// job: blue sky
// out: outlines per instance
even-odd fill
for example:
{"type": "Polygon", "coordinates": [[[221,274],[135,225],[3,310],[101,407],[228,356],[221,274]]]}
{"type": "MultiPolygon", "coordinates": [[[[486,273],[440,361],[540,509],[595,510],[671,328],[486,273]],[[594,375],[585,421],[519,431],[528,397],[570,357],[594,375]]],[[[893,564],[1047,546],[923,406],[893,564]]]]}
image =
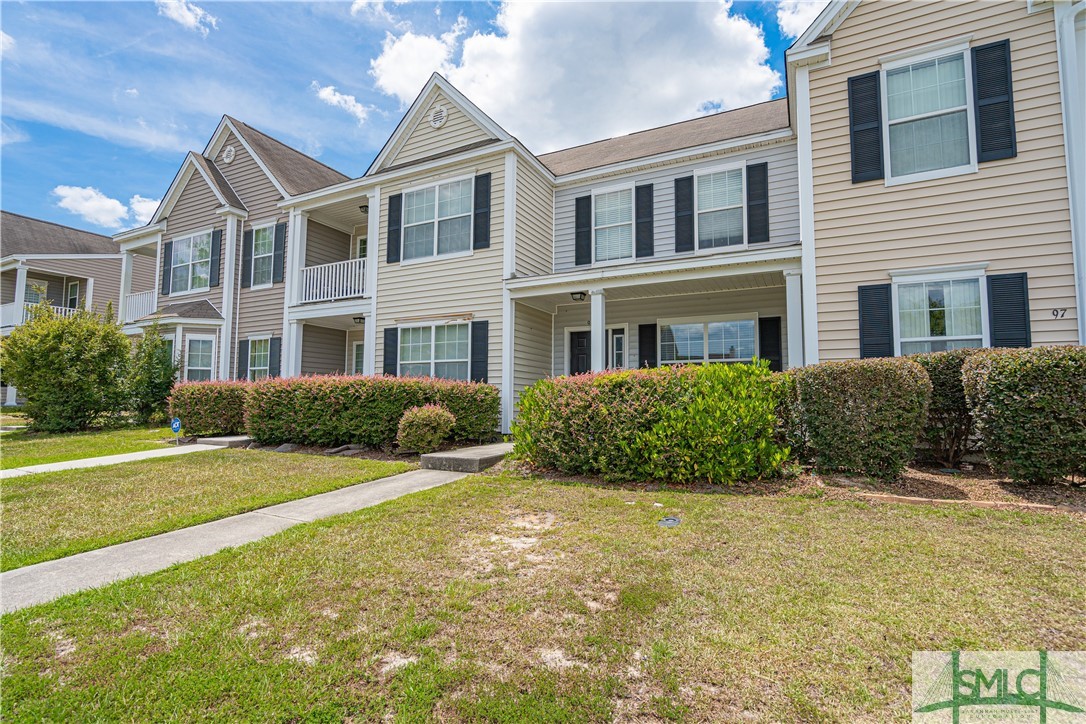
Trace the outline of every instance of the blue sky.
{"type": "Polygon", "coordinates": [[[442,72],[492,117],[539,153],[783,95],[783,51],[821,7],[821,0],[671,3],[329,2],[156,2],[2,3],[2,149],[0,153],[0,199],[3,209],[106,233],[142,224],[170,183],[187,150],[202,150],[223,113],[233,115],[353,177],[362,174],[431,72],[442,72]]]}

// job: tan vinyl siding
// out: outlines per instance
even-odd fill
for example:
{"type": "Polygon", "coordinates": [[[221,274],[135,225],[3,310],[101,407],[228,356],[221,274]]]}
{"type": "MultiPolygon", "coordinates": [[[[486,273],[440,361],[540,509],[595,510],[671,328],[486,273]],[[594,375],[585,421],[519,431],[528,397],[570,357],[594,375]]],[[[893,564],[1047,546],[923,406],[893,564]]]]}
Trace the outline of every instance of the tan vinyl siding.
{"type": "Polygon", "coordinates": [[[493,137],[481,127],[441,92],[437,91],[433,100],[420,115],[414,128],[410,130],[397,151],[386,160],[383,167],[394,166],[448,152],[493,137]],[[439,105],[444,106],[449,117],[442,127],[435,129],[430,124],[431,112],[439,105]]]}
{"type": "Polygon", "coordinates": [[[501,377],[503,237],[504,191],[504,156],[498,156],[473,160],[469,166],[449,170],[442,178],[451,178],[470,173],[491,173],[491,228],[489,249],[476,250],[470,255],[446,259],[439,257],[415,263],[387,264],[388,199],[390,195],[439,179],[437,175],[422,175],[407,178],[394,185],[381,186],[380,231],[378,248],[379,270],[376,345],[376,367],[382,370],[384,330],[408,319],[452,315],[470,315],[476,320],[485,320],[489,322],[488,366],[489,382],[498,385],[501,377]]]}
{"type": "Polygon", "coordinates": [[[850,358],[859,356],[857,286],[890,282],[889,271],[988,261],[988,273],[1028,272],[1033,344],[1072,343],[1077,337],[1068,197],[1053,17],[1051,9],[1029,14],[1023,2],[863,2],[832,35],[832,65],[810,71],[820,359],[850,358]],[[977,173],[887,187],[880,181],[851,184],[847,94],[847,78],[879,69],[878,57],[915,48],[972,33],[971,46],[1010,38],[1018,157],[979,164],[977,173]],[[1052,308],[1068,309],[1065,319],[1053,319],[1052,308]]]}
{"type": "Polygon", "coordinates": [[[553,271],[553,209],[554,195],[552,183],[532,165],[517,159],[516,189],[515,272],[516,276],[526,276],[548,274],[553,271]]]}
{"type": "Polygon", "coordinates": [[[552,365],[552,321],[554,315],[514,301],[514,405],[523,390],[540,379],[550,376],[552,365]]]}
{"type": "MultiPolygon", "coordinates": [[[[51,273],[43,270],[29,269],[26,276],[26,282],[28,286],[45,286],[45,297],[55,306],[64,306],[66,301],[65,297],[66,291],[64,285],[64,275],[51,273]]],[[[14,281],[13,279],[11,295],[11,299],[6,301],[14,301],[14,281]]]]}
{"type": "Polygon", "coordinates": [[[346,260],[350,258],[351,238],[348,234],[316,222],[309,220],[306,226],[307,230],[305,250],[305,267],[313,266],[346,260]]]}
{"type": "MultiPolygon", "coordinates": [[[[179,366],[179,378],[185,381],[187,370],[187,352],[189,339],[193,336],[212,336],[216,339],[213,353],[213,362],[212,379],[217,379],[221,376],[218,369],[219,361],[219,345],[222,343],[220,329],[215,327],[182,326],[182,332],[181,349],[177,351],[179,366]]],[[[175,330],[171,328],[162,330],[163,335],[171,339],[175,339],[175,330]]]]}
{"type": "MultiPolygon", "coordinates": [[[[222,206],[199,172],[194,171],[185,186],[167,219],[167,227],[163,239],[164,243],[196,233],[217,229],[225,231],[226,223],[223,217],[214,211],[222,206]]],[[[173,302],[207,299],[221,312],[223,295],[222,284],[217,287],[212,287],[206,291],[196,292],[171,293],[169,297],[158,296],[159,306],[173,302]]],[[[224,250],[220,257],[220,275],[224,267],[226,255],[224,250]]]]}
{"type": "Polygon", "coordinates": [[[344,372],[345,354],[345,347],[347,335],[346,330],[329,328],[310,324],[306,324],[303,329],[302,340],[301,374],[327,374],[344,372]]]}
{"type": "MultiPolygon", "coordinates": [[[[596,189],[627,184],[634,186],[652,183],[654,189],[654,257],[628,260],[632,264],[656,261],[677,256],[675,249],[675,226],[674,181],[714,167],[736,163],[767,163],[769,190],[769,208],[770,242],[755,245],[751,248],[763,248],[770,244],[794,244],[799,242],[798,185],[797,178],[797,147],[793,140],[767,147],[704,158],[700,160],[636,171],[617,177],[613,175],[598,181],[559,188],[555,193],[554,212],[554,272],[562,272],[577,269],[575,262],[575,198],[589,195],[596,189]]],[[[684,252],[681,256],[693,257],[696,252],[684,252]]]]}
{"type": "MultiPolygon", "coordinates": [[[[706,317],[753,312],[762,317],[781,317],[783,361],[786,368],[788,357],[787,338],[788,320],[786,314],[785,286],[744,290],[611,301],[606,303],[606,322],[608,329],[629,324],[627,340],[628,367],[636,367],[638,351],[638,325],[656,323],[661,320],[689,317],[706,317]]],[[[553,341],[553,374],[558,375],[566,374],[568,365],[567,328],[590,328],[590,306],[588,302],[560,305],[554,318],[553,341]]]]}
{"type": "Polygon", "coordinates": [[[17,272],[13,269],[0,273],[0,304],[8,304],[14,302],[17,276],[17,272]]]}
{"type": "MultiPolygon", "coordinates": [[[[36,261],[36,265],[66,279],[64,285],[56,285],[56,292],[51,282],[49,293],[55,304],[62,306],[67,306],[67,286],[69,282],[80,281],[79,299],[81,307],[87,292],[86,278],[93,278],[92,307],[96,312],[103,313],[108,303],[112,303],[115,315],[119,307],[121,260],[116,258],[104,258],[102,259],[56,259],[36,261]]],[[[34,276],[35,272],[31,269],[27,276],[34,276]]],[[[145,257],[145,262],[152,261],[145,257]]]]}

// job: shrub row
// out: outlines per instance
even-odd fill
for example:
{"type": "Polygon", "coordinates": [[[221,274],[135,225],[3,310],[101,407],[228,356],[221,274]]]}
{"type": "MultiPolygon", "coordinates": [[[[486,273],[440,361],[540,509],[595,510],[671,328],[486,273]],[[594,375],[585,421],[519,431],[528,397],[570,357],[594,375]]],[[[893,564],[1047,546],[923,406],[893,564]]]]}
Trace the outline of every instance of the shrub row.
{"type": "Polygon", "coordinates": [[[456,441],[478,441],[492,438],[500,425],[500,402],[497,389],[487,384],[460,382],[426,378],[403,378],[380,376],[329,376],[266,379],[252,384],[247,395],[246,418],[249,433],[256,441],[266,444],[291,443],[328,446],[354,443],[377,447],[389,446],[395,441],[400,420],[409,408],[431,404],[442,405],[456,418],[450,436],[456,441]]]}
{"type": "Polygon", "coordinates": [[[171,415],[181,420],[185,434],[202,436],[215,435],[236,435],[246,432],[245,413],[246,396],[252,385],[244,381],[181,382],[174,386],[169,401],[171,415]]]}
{"type": "Polygon", "coordinates": [[[673,367],[585,375],[542,380],[521,393],[518,420],[513,424],[514,455],[534,466],[578,474],[598,474],[609,480],[657,480],[681,483],[697,481],[729,483],[778,475],[788,452],[776,439],[778,384],[764,365],[716,365],[673,367]]]}
{"type": "Polygon", "coordinates": [[[949,468],[956,468],[967,454],[974,451],[975,431],[972,416],[967,403],[962,380],[962,366],[978,349],[960,349],[950,351],[919,354],[909,357],[924,368],[932,384],[931,400],[921,438],[927,445],[931,455],[936,461],[949,468]]]}

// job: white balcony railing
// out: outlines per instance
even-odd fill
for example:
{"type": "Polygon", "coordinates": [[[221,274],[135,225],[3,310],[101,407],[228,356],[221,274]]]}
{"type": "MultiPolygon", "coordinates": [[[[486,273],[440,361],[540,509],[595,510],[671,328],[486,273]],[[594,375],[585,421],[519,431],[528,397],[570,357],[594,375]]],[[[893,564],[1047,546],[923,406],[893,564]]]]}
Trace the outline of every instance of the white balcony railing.
{"type": "MultiPolygon", "coordinates": [[[[33,305],[25,305],[20,315],[15,303],[0,305],[0,326],[6,327],[15,326],[22,324],[29,318],[30,310],[33,305]]],[[[53,312],[60,316],[70,316],[76,312],[78,308],[70,308],[66,307],[52,306],[53,312]]]]}
{"type": "Polygon", "coordinates": [[[303,268],[300,295],[300,303],[331,301],[365,296],[365,257],[303,268]]]}
{"type": "Polygon", "coordinates": [[[125,323],[132,322],[150,314],[155,311],[156,301],[155,290],[148,291],[137,293],[127,295],[125,299],[124,320],[125,323]]]}

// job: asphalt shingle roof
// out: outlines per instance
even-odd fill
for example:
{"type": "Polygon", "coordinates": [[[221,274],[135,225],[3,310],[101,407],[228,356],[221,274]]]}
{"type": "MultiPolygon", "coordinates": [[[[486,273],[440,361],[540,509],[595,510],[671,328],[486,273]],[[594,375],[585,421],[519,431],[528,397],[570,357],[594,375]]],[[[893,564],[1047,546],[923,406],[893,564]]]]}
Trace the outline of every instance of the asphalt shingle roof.
{"type": "Polygon", "coordinates": [[[166,304],[153,313],[144,317],[144,320],[156,319],[160,321],[166,321],[170,318],[185,319],[205,319],[222,320],[222,316],[216,308],[206,299],[166,304]]]}
{"type": "Polygon", "coordinates": [[[110,254],[119,252],[119,247],[110,237],[70,227],[9,212],[4,211],[0,213],[0,255],[7,256],[22,254],[110,254]]]}
{"type": "Polygon", "coordinates": [[[243,210],[247,210],[243,203],[224,176],[212,160],[206,157],[192,152],[192,156],[195,162],[202,167],[228,205],[243,210]]]}
{"type": "Polygon", "coordinates": [[[289,195],[293,196],[309,192],[349,180],[349,177],[232,117],[228,117],[230,121],[264,163],[270,172],[279,182],[289,195]]]}

